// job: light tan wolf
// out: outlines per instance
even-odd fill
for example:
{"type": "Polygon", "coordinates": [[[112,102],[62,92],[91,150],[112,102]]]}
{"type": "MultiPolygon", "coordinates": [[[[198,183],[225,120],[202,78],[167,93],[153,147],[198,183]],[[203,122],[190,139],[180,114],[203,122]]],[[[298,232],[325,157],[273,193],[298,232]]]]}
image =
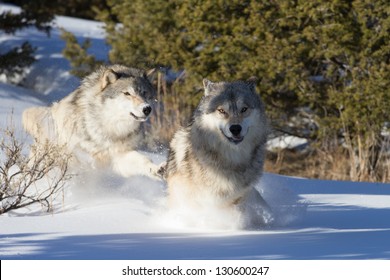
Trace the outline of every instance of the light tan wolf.
{"type": "Polygon", "coordinates": [[[255,187],[262,175],[268,129],[264,106],[255,89],[257,83],[253,78],[247,81],[221,82],[214,83],[204,78],[204,95],[193,115],[189,125],[177,131],[170,144],[170,149],[165,174],[168,186],[169,205],[177,209],[190,208],[195,212],[211,206],[218,209],[229,209],[242,213],[242,226],[247,227],[270,224],[273,220],[272,211],[255,187]]]}
{"type": "Polygon", "coordinates": [[[141,123],[147,120],[152,110],[152,104],[155,100],[156,93],[145,72],[139,69],[131,68],[121,65],[114,65],[110,66],[103,66],[83,79],[79,88],[58,102],[53,104],[49,107],[34,107],[23,111],[23,123],[25,130],[33,136],[37,143],[43,143],[48,140],[65,147],[73,156],[76,162],[86,157],[92,159],[94,164],[98,166],[111,165],[114,171],[123,176],[144,175],[159,179],[158,168],[149,158],[137,151],[142,135],[140,128],[141,123]]]}

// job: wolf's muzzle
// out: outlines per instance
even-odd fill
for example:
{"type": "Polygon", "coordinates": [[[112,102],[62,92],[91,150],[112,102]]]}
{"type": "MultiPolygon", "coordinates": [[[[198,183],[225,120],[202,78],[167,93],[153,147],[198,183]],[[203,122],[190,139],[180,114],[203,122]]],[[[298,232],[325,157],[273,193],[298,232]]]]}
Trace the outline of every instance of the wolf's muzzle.
{"type": "Polygon", "coordinates": [[[231,136],[227,134],[225,134],[224,130],[221,129],[221,131],[226,138],[231,142],[235,144],[238,144],[243,141],[244,137],[241,134],[242,130],[242,126],[240,125],[234,124],[236,125],[231,125],[229,128],[230,134],[231,132],[231,136]]]}
{"type": "Polygon", "coordinates": [[[242,130],[242,129],[241,125],[231,125],[229,129],[233,136],[239,136],[242,130]]]}

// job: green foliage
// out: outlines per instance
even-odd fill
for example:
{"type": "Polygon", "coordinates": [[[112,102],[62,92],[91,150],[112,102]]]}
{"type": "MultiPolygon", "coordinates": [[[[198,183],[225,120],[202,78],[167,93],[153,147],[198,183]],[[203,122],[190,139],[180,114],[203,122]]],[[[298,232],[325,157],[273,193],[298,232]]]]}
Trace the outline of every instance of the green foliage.
{"type": "Polygon", "coordinates": [[[73,17],[90,19],[94,19],[96,15],[96,10],[102,10],[107,8],[105,0],[69,0],[65,1],[57,0],[33,0],[28,1],[24,0],[8,0],[4,2],[6,2],[14,4],[23,7],[28,6],[30,7],[39,5],[41,7],[41,11],[44,11],[50,15],[65,15],[73,17]]]}
{"type": "MultiPolygon", "coordinates": [[[[140,67],[148,68],[169,61],[174,61],[172,52],[168,49],[172,44],[165,46],[164,44],[167,40],[166,36],[171,32],[177,32],[174,15],[175,13],[175,1],[130,1],[108,0],[107,2],[111,9],[110,11],[103,11],[99,14],[99,18],[107,23],[106,29],[108,34],[107,42],[113,47],[109,57],[112,62],[121,62],[140,67]],[[112,14],[122,24],[118,26],[116,21],[112,20],[112,14]]],[[[170,66],[170,63],[165,64],[170,66]]]]}
{"type": "Polygon", "coordinates": [[[190,0],[186,1],[138,0],[129,1],[109,0],[110,12],[102,12],[99,17],[107,22],[108,42],[112,47],[110,57],[112,61],[136,65],[163,65],[186,71],[186,86],[183,90],[183,99],[191,96],[200,89],[202,76],[217,80],[232,80],[256,76],[262,79],[259,89],[268,106],[269,114],[278,127],[286,127],[286,122],[297,113],[297,108],[309,108],[313,119],[321,129],[309,135],[304,131],[294,131],[300,135],[315,139],[345,129],[354,134],[364,134],[373,130],[378,134],[384,122],[389,120],[389,64],[390,44],[389,39],[390,13],[387,1],[370,1],[366,0],[344,1],[339,0],[325,1],[316,0],[312,1],[253,1],[249,0],[213,1],[190,0]],[[119,26],[108,18],[108,14],[114,15],[120,22],[119,26]]]}
{"type": "Polygon", "coordinates": [[[92,71],[98,66],[104,62],[96,59],[94,56],[87,53],[88,48],[92,45],[89,39],[86,39],[83,43],[79,44],[79,43],[74,35],[68,31],[62,30],[61,38],[66,41],[66,46],[62,53],[63,53],[64,57],[70,61],[72,68],[70,72],[73,75],[82,78],[88,74],[92,71]]]}
{"type": "MultiPolygon", "coordinates": [[[[19,14],[14,14],[8,11],[5,11],[0,14],[0,30],[6,33],[14,33],[21,29],[31,27],[33,26],[49,35],[51,28],[51,20],[53,19],[53,15],[46,9],[46,3],[51,1],[39,1],[23,1],[21,6],[22,10],[19,14]]],[[[0,74],[5,74],[8,80],[12,81],[14,77],[23,73],[25,68],[29,67],[32,63],[36,61],[35,56],[34,58],[35,48],[30,43],[25,42],[20,46],[16,46],[6,52],[0,53],[0,74]]]]}
{"type": "Polygon", "coordinates": [[[26,27],[35,26],[37,29],[46,32],[49,36],[51,28],[51,22],[54,17],[54,15],[50,8],[54,5],[53,1],[48,0],[44,0],[28,1],[18,0],[20,1],[11,1],[18,5],[22,10],[20,14],[13,14],[9,12],[3,12],[0,16],[0,29],[5,31],[7,33],[13,33],[18,30],[26,27]]]}
{"type": "Polygon", "coordinates": [[[24,42],[20,47],[15,47],[11,50],[4,54],[0,54],[0,73],[6,75],[9,79],[16,75],[21,75],[26,67],[30,66],[35,60],[34,55],[35,49],[28,42],[24,42]]]}

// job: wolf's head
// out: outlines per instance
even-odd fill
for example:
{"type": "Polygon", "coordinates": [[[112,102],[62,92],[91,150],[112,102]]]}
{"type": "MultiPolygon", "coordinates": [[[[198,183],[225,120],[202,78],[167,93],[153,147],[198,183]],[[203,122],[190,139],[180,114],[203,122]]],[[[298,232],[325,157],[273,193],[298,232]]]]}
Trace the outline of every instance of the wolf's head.
{"type": "Polygon", "coordinates": [[[194,118],[200,117],[202,127],[219,135],[223,139],[234,145],[238,145],[246,139],[252,139],[262,137],[266,134],[266,123],[265,110],[260,98],[255,89],[256,85],[256,80],[252,78],[246,81],[222,82],[214,83],[206,79],[203,80],[204,90],[204,96],[195,114],[194,118]]]}
{"type": "Polygon", "coordinates": [[[119,118],[123,117],[123,119],[130,118],[137,121],[146,121],[152,111],[152,105],[156,98],[156,93],[148,78],[148,73],[145,72],[139,69],[131,68],[119,65],[114,65],[110,67],[103,69],[101,77],[99,81],[101,90],[100,94],[103,100],[117,117],[119,118]]]}

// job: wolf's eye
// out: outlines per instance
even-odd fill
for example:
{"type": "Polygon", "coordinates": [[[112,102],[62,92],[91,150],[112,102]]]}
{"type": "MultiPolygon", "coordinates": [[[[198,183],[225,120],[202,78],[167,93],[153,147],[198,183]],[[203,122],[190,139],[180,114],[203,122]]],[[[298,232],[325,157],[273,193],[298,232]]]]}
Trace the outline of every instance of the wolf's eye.
{"type": "Polygon", "coordinates": [[[247,107],[243,107],[241,110],[241,114],[242,113],[246,112],[248,108],[247,107]]]}
{"type": "Polygon", "coordinates": [[[218,111],[218,112],[222,114],[226,114],[226,111],[224,109],[220,108],[216,110],[218,111]]]}
{"type": "Polygon", "coordinates": [[[124,92],[122,93],[126,96],[130,96],[131,94],[128,92],[124,92]]]}

